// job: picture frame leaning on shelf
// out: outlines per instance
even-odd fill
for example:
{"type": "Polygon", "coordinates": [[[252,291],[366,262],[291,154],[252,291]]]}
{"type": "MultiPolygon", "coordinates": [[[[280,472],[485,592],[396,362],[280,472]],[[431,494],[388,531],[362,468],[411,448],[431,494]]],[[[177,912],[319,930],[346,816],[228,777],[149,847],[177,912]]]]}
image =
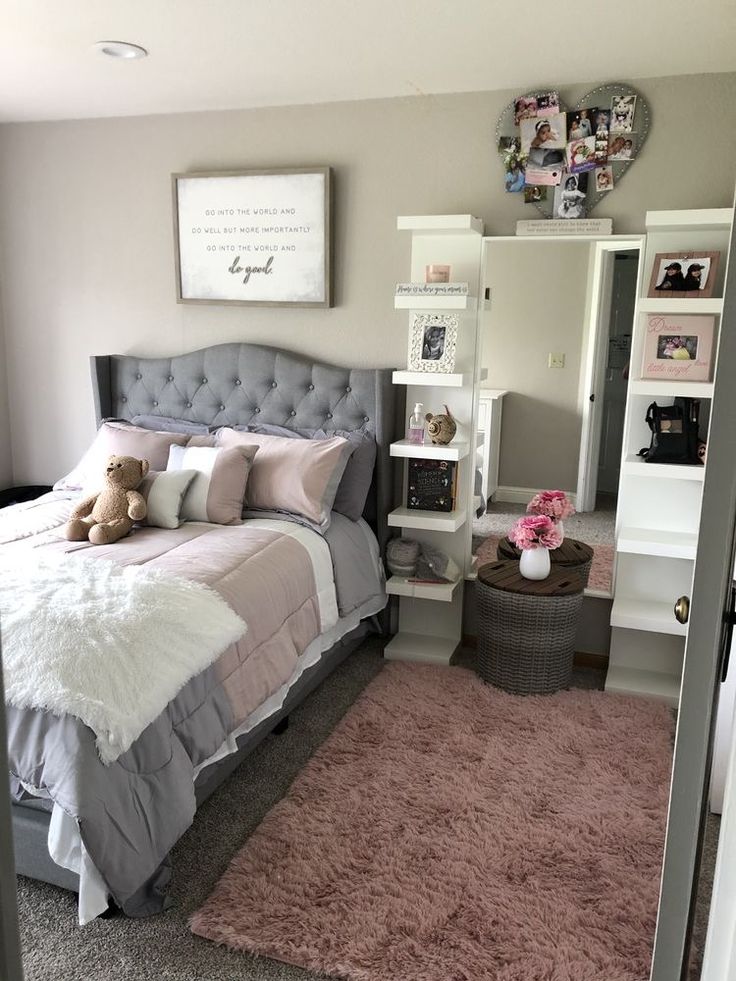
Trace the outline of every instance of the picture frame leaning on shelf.
{"type": "Polygon", "coordinates": [[[409,333],[408,369],[413,371],[447,373],[454,372],[455,365],[459,318],[453,314],[425,314],[413,313],[411,319],[409,333]]]}
{"type": "Polygon", "coordinates": [[[710,298],[714,290],[720,255],[718,251],[693,251],[687,252],[658,253],[655,255],[647,297],[653,298],[664,297],[675,299],[685,299],[710,298]]]}

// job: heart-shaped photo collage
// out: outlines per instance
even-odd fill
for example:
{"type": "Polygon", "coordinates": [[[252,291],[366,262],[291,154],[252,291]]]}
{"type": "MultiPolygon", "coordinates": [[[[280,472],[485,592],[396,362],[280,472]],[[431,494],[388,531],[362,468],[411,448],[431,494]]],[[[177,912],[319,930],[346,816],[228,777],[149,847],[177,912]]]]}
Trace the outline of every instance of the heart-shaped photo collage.
{"type": "Polygon", "coordinates": [[[592,90],[571,110],[567,110],[557,91],[540,91],[519,96],[502,113],[496,129],[497,148],[503,164],[505,191],[517,194],[526,204],[533,204],[545,217],[565,219],[583,218],[619,184],[625,172],[640,154],[649,130],[650,110],[641,95],[629,86],[612,82],[592,90]]]}

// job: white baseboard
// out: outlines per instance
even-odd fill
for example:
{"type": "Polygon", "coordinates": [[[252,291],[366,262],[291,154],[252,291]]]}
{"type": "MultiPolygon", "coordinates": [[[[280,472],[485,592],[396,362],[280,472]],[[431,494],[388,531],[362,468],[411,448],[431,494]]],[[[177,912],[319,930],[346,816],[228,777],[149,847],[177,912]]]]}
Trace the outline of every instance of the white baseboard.
{"type": "MultiPolygon", "coordinates": [[[[517,487],[505,486],[498,486],[492,497],[492,502],[517,503],[526,504],[530,501],[532,497],[541,492],[541,489],[517,487]]],[[[575,508],[577,504],[576,497],[576,493],[571,491],[565,491],[573,506],[575,508]]]]}

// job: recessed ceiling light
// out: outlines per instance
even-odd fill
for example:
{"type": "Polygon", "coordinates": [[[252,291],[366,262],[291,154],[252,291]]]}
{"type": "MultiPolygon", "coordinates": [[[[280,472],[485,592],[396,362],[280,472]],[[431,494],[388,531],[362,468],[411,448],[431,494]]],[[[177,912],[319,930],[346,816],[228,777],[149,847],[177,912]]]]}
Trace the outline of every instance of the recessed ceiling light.
{"type": "Polygon", "coordinates": [[[143,58],[148,55],[148,51],[144,48],[138,45],[131,43],[119,41],[100,41],[93,46],[98,52],[109,57],[123,59],[132,59],[143,58]]]}

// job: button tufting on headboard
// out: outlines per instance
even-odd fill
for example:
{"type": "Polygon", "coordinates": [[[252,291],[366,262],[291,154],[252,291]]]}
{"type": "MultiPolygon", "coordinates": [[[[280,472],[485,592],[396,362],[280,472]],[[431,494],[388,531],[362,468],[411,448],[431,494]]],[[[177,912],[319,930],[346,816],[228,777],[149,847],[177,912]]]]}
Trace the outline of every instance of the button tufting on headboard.
{"type": "Polygon", "coordinates": [[[169,358],[143,358],[115,355],[92,358],[92,371],[98,422],[105,417],[131,418],[148,414],[176,417],[209,425],[246,425],[255,420],[295,429],[360,430],[374,433],[377,444],[376,478],[365,512],[366,518],[373,523],[382,549],[389,535],[386,516],[399,499],[400,467],[394,467],[389,457],[389,442],[404,435],[404,387],[391,385],[391,369],[356,369],[315,362],[305,356],[261,345],[228,343],[169,358]]]}

